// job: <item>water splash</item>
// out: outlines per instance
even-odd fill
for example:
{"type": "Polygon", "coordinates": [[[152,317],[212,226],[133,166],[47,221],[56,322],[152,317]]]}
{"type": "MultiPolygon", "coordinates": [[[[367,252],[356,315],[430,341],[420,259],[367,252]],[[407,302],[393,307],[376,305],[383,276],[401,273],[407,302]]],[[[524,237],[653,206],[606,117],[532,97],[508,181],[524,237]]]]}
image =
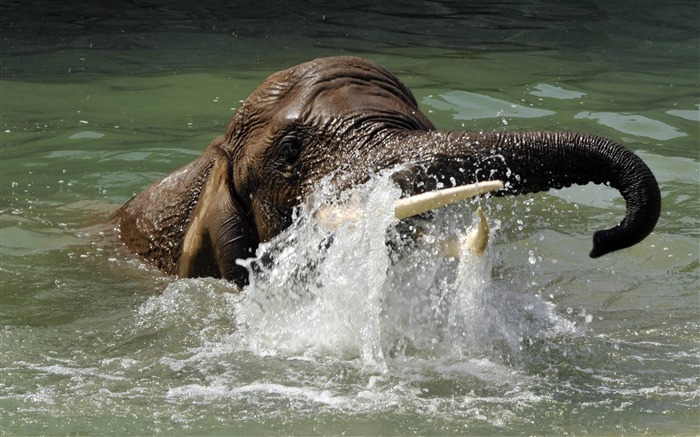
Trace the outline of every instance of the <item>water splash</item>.
{"type": "MultiPolygon", "coordinates": [[[[359,199],[365,212],[362,217],[333,229],[326,229],[313,219],[314,212],[335,199],[331,190],[325,190],[309,204],[302,207],[295,223],[281,235],[260,247],[255,258],[244,263],[250,272],[251,283],[245,290],[236,312],[240,338],[254,354],[287,356],[308,355],[329,355],[347,359],[359,358],[367,368],[384,374],[407,360],[436,360],[449,367],[450,362],[475,358],[497,359],[519,353],[525,342],[560,331],[575,332],[573,325],[556,315],[553,305],[533,296],[495,287],[490,278],[493,255],[476,256],[463,249],[459,259],[445,257],[440,250],[439,241],[467,232],[474,209],[464,204],[443,208],[431,218],[398,223],[393,216],[393,204],[401,192],[392,184],[389,172],[342,196],[340,200],[359,199]]],[[[492,234],[500,228],[496,221],[492,234]]]]}
{"type": "Polygon", "coordinates": [[[262,354],[299,354],[307,351],[344,356],[362,356],[364,363],[381,365],[384,360],[379,346],[380,316],[382,305],[382,288],[389,264],[388,249],[385,243],[385,234],[394,222],[392,204],[400,193],[386,178],[360,192],[366,213],[360,221],[343,224],[334,230],[325,229],[312,218],[313,213],[330,199],[319,195],[314,204],[304,208],[295,224],[273,241],[260,247],[256,258],[246,263],[251,273],[251,284],[245,289],[245,297],[238,312],[238,319],[251,347],[262,354]]]}

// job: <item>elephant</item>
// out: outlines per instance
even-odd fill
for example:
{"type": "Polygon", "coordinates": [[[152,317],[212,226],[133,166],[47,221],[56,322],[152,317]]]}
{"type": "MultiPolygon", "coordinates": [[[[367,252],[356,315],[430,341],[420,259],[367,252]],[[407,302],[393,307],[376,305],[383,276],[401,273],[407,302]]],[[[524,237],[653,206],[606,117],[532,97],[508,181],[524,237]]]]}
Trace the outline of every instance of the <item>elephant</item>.
{"type": "Polygon", "coordinates": [[[400,166],[393,179],[405,197],[431,191],[441,186],[463,185],[480,181],[501,180],[505,185],[495,196],[533,193],[580,184],[606,184],[618,190],[626,202],[625,218],[612,228],[595,232],[590,257],[595,258],[639,243],[653,231],[661,211],[660,188],[651,170],[637,155],[618,143],[596,135],[571,132],[439,131],[421,111],[412,92],[394,74],[366,59],[347,56],[315,59],[268,76],[250,95],[232,117],[225,134],[214,139],[199,158],[159,180],[129,200],[113,214],[111,223],[126,248],[167,274],[183,277],[219,277],[245,287],[249,271],[235,261],[252,257],[260,243],[269,241],[292,224],[295,208],[311,196],[321,180],[328,180],[341,191],[367,181],[379,171],[400,166]]]}

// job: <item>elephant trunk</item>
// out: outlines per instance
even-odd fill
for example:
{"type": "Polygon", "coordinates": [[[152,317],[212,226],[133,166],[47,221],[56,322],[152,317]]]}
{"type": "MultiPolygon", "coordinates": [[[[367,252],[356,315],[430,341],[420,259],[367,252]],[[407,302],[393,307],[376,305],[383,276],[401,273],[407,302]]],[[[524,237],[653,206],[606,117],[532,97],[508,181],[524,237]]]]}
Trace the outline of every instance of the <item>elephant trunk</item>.
{"type": "Polygon", "coordinates": [[[413,162],[417,166],[397,176],[397,181],[406,192],[415,193],[434,189],[441,183],[446,186],[500,179],[505,182],[504,194],[518,194],[545,191],[549,189],[567,187],[574,184],[603,183],[619,190],[626,202],[626,215],[618,225],[606,230],[597,231],[593,237],[593,248],[589,255],[594,258],[631,246],[641,241],[652,232],[660,214],[661,201],[659,187],[653,174],[643,161],[628,149],[612,141],[596,136],[565,132],[552,133],[544,132],[521,133],[517,132],[462,132],[414,131],[399,134],[394,140],[398,143],[390,150],[402,152],[377,162],[391,163],[413,162]]]}

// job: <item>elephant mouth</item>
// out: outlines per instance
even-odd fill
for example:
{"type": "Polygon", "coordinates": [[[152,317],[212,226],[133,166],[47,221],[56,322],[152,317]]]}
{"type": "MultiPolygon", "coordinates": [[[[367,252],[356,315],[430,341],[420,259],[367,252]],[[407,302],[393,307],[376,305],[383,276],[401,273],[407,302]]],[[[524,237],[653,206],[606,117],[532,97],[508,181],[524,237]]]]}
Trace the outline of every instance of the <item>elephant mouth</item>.
{"type": "MultiPolygon", "coordinates": [[[[395,219],[401,221],[426,213],[481,195],[502,189],[505,185],[499,180],[493,180],[422,193],[397,200],[393,207],[395,219]]],[[[485,251],[488,245],[489,228],[483,212],[480,207],[477,211],[477,220],[467,232],[458,238],[445,239],[438,242],[439,250],[445,257],[458,258],[465,249],[479,256],[485,251]]],[[[330,229],[336,229],[341,226],[354,223],[362,219],[366,212],[356,199],[351,199],[343,205],[328,205],[318,209],[313,216],[321,226],[330,229]]]]}

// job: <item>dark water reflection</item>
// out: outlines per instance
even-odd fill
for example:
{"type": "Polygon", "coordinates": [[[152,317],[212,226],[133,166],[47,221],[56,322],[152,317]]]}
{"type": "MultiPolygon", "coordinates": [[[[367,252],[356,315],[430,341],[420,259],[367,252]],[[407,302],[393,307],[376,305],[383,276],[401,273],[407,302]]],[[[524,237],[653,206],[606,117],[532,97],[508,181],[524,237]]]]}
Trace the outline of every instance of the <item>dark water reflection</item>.
{"type": "Polygon", "coordinates": [[[685,1],[654,2],[596,1],[572,1],[462,2],[440,1],[399,2],[349,1],[345,2],[301,1],[272,2],[264,1],[239,2],[189,1],[124,3],[98,2],[85,3],[7,0],[3,4],[2,28],[3,40],[3,78],[10,79],[58,80],[70,70],[73,81],[100,74],[154,74],[234,68],[276,68],[320,55],[350,51],[354,53],[388,53],[424,57],[428,48],[431,56],[462,56],[489,51],[556,50],[564,56],[583,56],[602,59],[610,66],[625,70],[633,63],[635,68],[654,67],[658,74],[697,64],[698,3],[685,1]],[[412,54],[411,48],[421,48],[412,54]]]}

